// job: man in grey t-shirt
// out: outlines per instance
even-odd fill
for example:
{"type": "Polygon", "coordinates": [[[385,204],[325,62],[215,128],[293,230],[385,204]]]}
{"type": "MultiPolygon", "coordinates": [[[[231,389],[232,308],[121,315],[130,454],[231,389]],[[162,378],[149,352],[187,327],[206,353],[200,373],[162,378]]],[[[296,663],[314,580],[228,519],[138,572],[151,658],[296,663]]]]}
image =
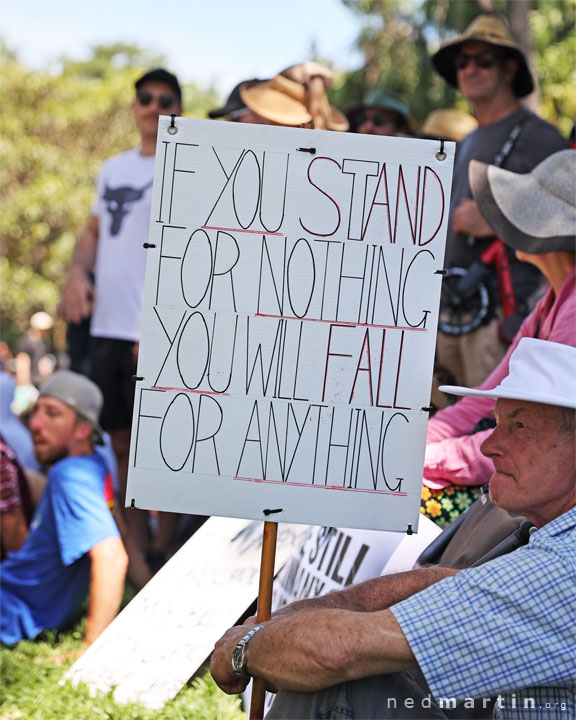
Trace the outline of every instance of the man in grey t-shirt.
{"type": "MultiPolygon", "coordinates": [[[[480,214],[471,194],[468,178],[468,166],[471,159],[499,165],[518,173],[528,173],[548,155],[568,147],[568,143],[554,127],[523,107],[519,100],[533,91],[533,80],[524,55],[502,20],[492,15],[479,15],[462,35],[445,43],[432,58],[433,66],[448,83],[458,88],[473,107],[479,127],[459,143],[455,163],[445,264],[446,268],[469,268],[492,243],[495,235],[480,214]]],[[[490,311],[479,328],[459,334],[438,331],[437,363],[450,371],[457,383],[472,386],[481,384],[505,354],[506,346],[498,337],[499,314],[496,309],[496,316],[490,317],[490,311]]],[[[541,276],[535,268],[519,261],[511,254],[509,260],[516,302],[520,312],[526,314],[528,301],[540,284],[541,276]]],[[[500,304],[496,273],[493,269],[488,281],[496,307],[500,304]]]]}

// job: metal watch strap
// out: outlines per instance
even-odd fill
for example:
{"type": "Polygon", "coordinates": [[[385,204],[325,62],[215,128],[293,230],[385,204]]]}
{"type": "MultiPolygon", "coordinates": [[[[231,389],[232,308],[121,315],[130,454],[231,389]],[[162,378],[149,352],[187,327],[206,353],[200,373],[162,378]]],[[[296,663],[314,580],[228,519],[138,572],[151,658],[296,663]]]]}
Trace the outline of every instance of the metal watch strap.
{"type": "Polygon", "coordinates": [[[250,631],[246,633],[234,647],[231,660],[233,672],[237,675],[243,677],[249,677],[250,675],[246,669],[246,650],[248,642],[264,625],[260,624],[250,629],[250,631]]]}

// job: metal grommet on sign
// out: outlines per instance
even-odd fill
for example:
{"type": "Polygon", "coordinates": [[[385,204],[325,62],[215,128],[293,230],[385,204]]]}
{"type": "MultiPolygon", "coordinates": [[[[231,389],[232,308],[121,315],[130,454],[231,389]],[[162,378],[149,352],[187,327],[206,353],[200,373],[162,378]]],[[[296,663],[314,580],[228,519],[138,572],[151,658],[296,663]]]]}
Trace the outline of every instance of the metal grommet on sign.
{"type": "Polygon", "coordinates": [[[436,159],[440,161],[444,161],[447,157],[447,153],[444,150],[444,146],[445,140],[442,138],[440,138],[440,149],[435,155],[436,159]]]}
{"type": "Polygon", "coordinates": [[[172,135],[175,135],[178,131],[178,129],[175,124],[175,119],[176,115],[175,114],[171,114],[171,123],[169,127],[167,128],[167,132],[172,135]]]}

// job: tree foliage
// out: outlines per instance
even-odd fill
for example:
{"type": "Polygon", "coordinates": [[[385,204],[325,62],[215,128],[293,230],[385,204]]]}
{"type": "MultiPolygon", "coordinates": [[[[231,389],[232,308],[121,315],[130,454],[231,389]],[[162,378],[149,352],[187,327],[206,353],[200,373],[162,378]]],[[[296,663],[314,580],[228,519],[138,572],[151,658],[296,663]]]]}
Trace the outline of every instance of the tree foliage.
{"type": "MultiPolygon", "coordinates": [[[[0,78],[0,189],[3,199],[0,218],[0,279],[3,339],[9,339],[25,329],[30,314],[42,308],[54,314],[77,234],[88,215],[93,198],[95,177],[104,158],[133,146],[138,140],[129,108],[135,79],[147,68],[163,62],[140,47],[123,43],[95,46],[88,61],[63,58],[58,73],[29,71],[0,39],[2,74],[0,78]]],[[[456,106],[467,109],[466,102],[433,71],[429,58],[442,41],[461,32],[478,13],[481,6],[507,14],[514,1],[531,8],[529,17],[535,63],[540,79],[541,113],[568,136],[576,115],[576,4],[571,0],[342,0],[364,23],[357,42],[365,60],[361,68],[347,73],[336,70],[336,81],[331,91],[331,101],[343,110],[361,101],[367,90],[383,86],[401,95],[410,107],[417,127],[432,109],[456,106]]],[[[185,114],[201,117],[219,102],[214,89],[184,85],[185,114]]]]}
{"type": "MultiPolygon", "coordinates": [[[[92,60],[84,62],[63,61],[60,73],[32,72],[21,65],[13,52],[3,49],[0,88],[2,111],[0,115],[0,189],[3,199],[0,221],[0,239],[2,254],[0,261],[0,281],[3,322],[2,338],[9,341],[26,327],[29,316],[40,308],[54,314],[78,232],[87,218],[94,195],[94,182],[103,159],[136,145],[138,138],[130,110],[134,80],[148,68],[162,61],[133,46],[120,45],[94,47],[92,60]]],[[[206,110],[217,102],[215,91],[194,86],[184,86],[184,105],[189,114],[205,117],[206,110]]]]}
{"type": "Polygon", "coordinates": [[[467,103],[434,72],[429,59],[442,42],[461,33],[481,10],[490,10],[509,17],[513,24],[517,23],[519,8],[527,11],[534,55],[533,60],[540,79],[541,114],[567,135],[572,127],[576,110],[575,43],[576,2],[569,0],[452,0],[342,0],[343,4],[362,19],[364,25],[356,43],[363,54],[364,64],[357,70],[340,76],[332,95],[332,101],[344,108],[359,102],[366,92],[376,87],[384,87],[400,95],[410,107],[417,127],[433,109],[457,106],[467,110],[467,103]]]}

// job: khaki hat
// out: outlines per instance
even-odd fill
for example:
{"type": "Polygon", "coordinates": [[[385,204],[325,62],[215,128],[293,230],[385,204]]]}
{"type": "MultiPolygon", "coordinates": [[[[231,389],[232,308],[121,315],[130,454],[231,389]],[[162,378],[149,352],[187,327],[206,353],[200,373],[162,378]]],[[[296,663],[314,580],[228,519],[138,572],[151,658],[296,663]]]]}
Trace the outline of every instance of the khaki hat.
{"type": "Polygon", "coordinates": [[[52,328],[53,324],[52,318],[49,314],[44,311],[40,311],[33,314],[30,318],[30,326],[37,330],[48,330],[52,328]]]}
{"type": "Polygon", "coordinates": [[[428,115],[420,131],[420,137],[424,137],[432,139],[442,138],[458,142],[476,129],[478,125],[477,120],[470,114],[457,109],[440,109],[432,112],[428,115]]]}
{"type": "Polygon", "coordinates": [[[460,396],[474,396],[496,399],[501,398],[546,404],[559,407],[576,408],[576,348],[571,346],[535,338],[523,337],[510,356],[509,373],[495,388],[483,390],[467,388],[460,386],[442,385],[439,389],[444,392],[460,396]]]}
{"type": "MultiPolygon", "coordinates": [[[[314,117],[314,113],[311,109],[310,87],[315,78],[297,80],[285,75],[294,68],[290,68],[268,80],[244,83],[240,88],[240,96],[245,106],[257,114],[273,123],[286,126],[299,126],[311,123],[319,127],[319,116],[314,117]]],[[[329,104],[323,90],[321,120],[328,130],[346,131],[349,125],[345,115],[329,104]]]]}
{"type": "Polygon", "coordinates": [[[529,174],[518,174],[492,165],[472,160],[469,166],[469,175],[471,190],[481,213],[492,229],[512,248],[531,254],[576,250],[576,151],[569,149],[552,154],[536,166],[529,174]]]}
{"type": "Polygon", "coordinates": [[[83,375],[67,370],[62,370],[54,373],[41,387],[39,396],[53,397],[59,400],[74,410],[84,419],[91,423],[96,434],[98,444],[103,444],[103,432],[99,423],[99,418],[103,403],[103,397],[101,391],[95,383],[83,375]]]}
{"type": "Polygon", "coordinates": [[[494,15],[482,14],[475,19],[461,35],[454,39],[445,42],[431,58],[432,63],[436,71],[453,87],[458,87],[455,60],[463,43],[474,41],[483,42],[505,50],[506,54],[518,62],[518,69],[512,81],[512,89],[517,97],[522,97],[531,93],[535,86],[523,50],[514,39],[504,20],[494,15]]]}

